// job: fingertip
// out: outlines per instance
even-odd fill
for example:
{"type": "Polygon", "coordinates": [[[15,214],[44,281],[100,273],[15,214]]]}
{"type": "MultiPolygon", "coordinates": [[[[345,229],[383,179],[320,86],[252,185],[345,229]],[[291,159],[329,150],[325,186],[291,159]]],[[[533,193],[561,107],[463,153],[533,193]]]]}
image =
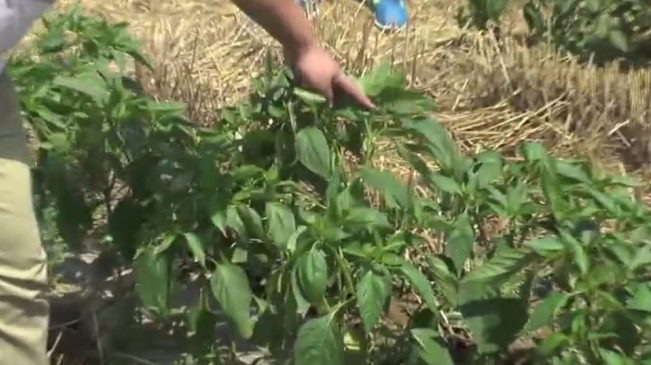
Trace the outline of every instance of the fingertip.
{"type": "Polygon", "coordinates": [[[368,96],[361,92],[361,93],[357,99],[357,104],[362,107],[369,110],[373,110],[377,107],[376,106],[368,96]]]}
{"type": "Polygon", "coordinates": [[[342,91],[357,104],[362,107],[368,109],[374,109],[376,106],[368,97],[358,86],[354,81],[344,74],[342,72],[335,80],[336,85],[338,89],[342,91]]]}

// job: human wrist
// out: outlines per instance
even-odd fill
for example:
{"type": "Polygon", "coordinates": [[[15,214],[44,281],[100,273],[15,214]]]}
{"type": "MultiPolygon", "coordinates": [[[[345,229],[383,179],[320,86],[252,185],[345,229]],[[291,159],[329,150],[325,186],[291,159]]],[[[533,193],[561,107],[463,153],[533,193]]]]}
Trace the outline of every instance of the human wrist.
{"type": "Polygon", "coordinates": [[[300,58],[302,54],[308,53],[310,49],[313,49],[318,46],[318,45],[314,37],[308,36],[303,36],[293,39],[288,39],[282,43],[284,57],[289,61],[292,62],[300,58]]]}

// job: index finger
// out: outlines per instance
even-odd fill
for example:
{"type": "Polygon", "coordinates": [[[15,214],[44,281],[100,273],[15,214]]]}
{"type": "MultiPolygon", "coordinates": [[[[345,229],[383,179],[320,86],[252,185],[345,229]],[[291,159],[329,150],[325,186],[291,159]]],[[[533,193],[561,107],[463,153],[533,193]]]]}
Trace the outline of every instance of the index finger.
{"type": "Polygon", "coordinates": [[[354,103],[362,107],[368,109],[372,109],[376,107],[371,100],[365,94],[351,79],[341,72],[333,81],[333,88],[335,93],[341,93],[350,98],[351,98],[354,103]]]}

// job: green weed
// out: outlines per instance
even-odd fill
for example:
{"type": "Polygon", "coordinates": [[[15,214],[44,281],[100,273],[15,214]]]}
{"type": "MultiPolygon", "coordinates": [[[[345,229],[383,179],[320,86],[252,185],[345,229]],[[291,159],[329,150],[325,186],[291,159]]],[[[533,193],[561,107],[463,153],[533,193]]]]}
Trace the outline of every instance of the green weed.
{"type": "Polygon", "coordinates": [[[651,31],[651,24],[648,4],[643,0],[530,0],[523,4],[511,2],[507,0],[468,0],[466,5],[461,7],[458,20],[460,24],[472,26],[481,30],[493,29],[499,31],[500,20],[507,10],[509,5],[521,6],[522,15],[529,28],[529,40],[535,42],[548,42],[560,50],[567,51],[591,62],[601,64],[616,60],[624,60],[632,64],[648,61],[649,32],[651,31]]]}

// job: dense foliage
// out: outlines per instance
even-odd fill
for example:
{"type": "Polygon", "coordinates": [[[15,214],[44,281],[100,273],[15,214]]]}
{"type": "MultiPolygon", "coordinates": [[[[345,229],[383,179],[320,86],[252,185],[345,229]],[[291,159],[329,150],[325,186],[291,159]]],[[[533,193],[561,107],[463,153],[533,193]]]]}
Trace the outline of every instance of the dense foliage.
{"type": "Polygon", "coordinates": [[[499,30],[501,19],[510,7],[521,7],[520,11],[529,28],[530,40],[548,42],[557,47],[598,63],[621,59],[633,62],[648,60],[648,51],[651,38],[651,8],[647,0],[528,0],[524,3],[506,0],[468,0],[465,6],[460,9],[459,22],[484,30],[493,29],[499,30]]]}
{"type": "Polygon", "coordinates": [[[647,208],[633,198],[629,188],[634,184],[623,177],[603,175],[584,162],[554,159],[539,143],[523,143],[518,158],[507,159],[494,150],[471,155],[462,153],[448,133],[432,116],[434,105],[427,95],[405,89],[403,74],[383,64],[357,81],[380,107],[371,112],[348,107],[332,109],[320,98],[293,86],[291,74],[270,61],[248,99],[221,111],[221,119],[204,128],[185,119],[182,105],[154,100],[124,73],[127,58],[150,67],[124,26],[75,12],[48,19],[32,53],[15,54],[8,67],[19,88],[25,118],[36,137],[36,191],[42,209],[54,207],[57,233],[73,249],[79,249],[90,229],[101,230],[105,254],[116,256],[115,265],[132,265],[138,274],[135,289],[147,314],[162,321],[173,313],[168,300],[184,283],[184,272],[193,272],[204,285],[204,296],[187,314],[187,326],[194,334],[197,361],[216,355],[212,346],[217,304],[228,317],[233,331],[297,365],[335,365],[347,363],[464,364],[498,363],[514,340],[532,337],[537,341],[527,355],[535,364],[651,364],[651,288],[649,281],[651,219],[647,208]],[[409,323],[397,328],[384,319],[391,298],[413,298],[409,323]],[[373,164],[378,154],[392,153],[414,172],[404,179],[373,164]],[[469,355],[460,360],[450,333],[465,332],[475,346],[469,355]],[[380,141],[391,140],[392,151],[379,150],[380,141]],[[545,336],[531,336],[546,328],[545,336]]]}

